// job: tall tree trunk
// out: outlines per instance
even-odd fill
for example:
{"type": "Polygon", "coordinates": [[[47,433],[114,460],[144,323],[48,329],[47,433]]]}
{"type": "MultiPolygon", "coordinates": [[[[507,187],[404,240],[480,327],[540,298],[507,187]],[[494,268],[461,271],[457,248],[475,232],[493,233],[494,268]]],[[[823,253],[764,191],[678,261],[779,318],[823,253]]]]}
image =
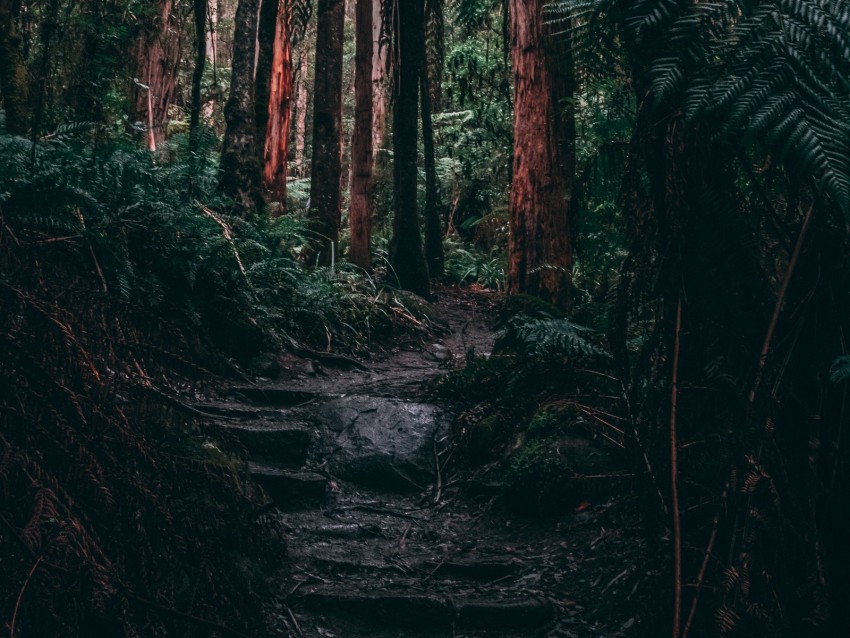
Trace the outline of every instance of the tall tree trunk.
{"type": "Polygon", "coordinates": [[[299,58],[298,87],[296,109],[295,158],[295,172],[300,177],[304,177],[304,155],[306,142],[308,99],[308,65],[309,57],[308,55],[309,47],[303,46],[299,58]]]}
{"type": "Polygon", "coordinates": [[[18,32],[12,0],[0,0],[0,85],[6,117],[6,128],[9,133],[20,135],[25,134],[30,124],[30,116],[28,98],[29,88],[26,69],[20,52],[21,38],[18,32]]]}
{"type": "Polygon", "coordinates": [[[393,233],[390,250],[390,261],[401,286],[423,296],[429,295],[429,284],[428,271],[422,250],[417,203],[417,160],[419,84],[422,67],[424,0],[409,0],[397,4],[393,43],[393,147],[394,151],[393,174],[393,204],[394,212],[393,233]]]}
{"type": "Polygon", "coordinates": [[[343,36],[344,26],[344,0],[318,0],[315,68],[313,134],[311,173],[310,208],[308,214],[312,239],[310,259],[317,258],[320,265],[329,265],[336,254],[340,221],[340,189],[341,167],[340,147],[341,141],[343,36]]]}
{"type": "Polygon", "coordinates": [[[377,161],[378,151],[384,144],[387,99],[386,76],[388,57],[388,48],[384,39],[384,24],[382,8],[384,0],[372,0],[373,4],[372,30],[373,34],[372,81],[372,142],[373,156],[377,161]]]}
{"type": "Polygon", "coordinates": [[[173,0],[158,0],[154,14],[145,26],[136,41],[132,55],[136,58],[137,80],[131,88],[133,109],[131,120],[147,122],[148,130],[148,144],[152,150],[165,139],[169,107],[174,102],[182,47],[182,35],[177,23],[173,0]]]}
{"type": "Polygon", "coordinates": [[[351,155],[352,159],[352,171],[349,218],[351,233],[351,244],[349,252],[349,261],[365,269],[371,267],[371,199],[370,195],[373,157],[372,140],[372,72],[373,44],[372,22],[373,14],[373,0],[356,0],[355,102],[355,116],[351,155]]]}
{"type": "Polygon", "coordinates": [[[276,211],[281,212],[286,204],[286,164],[289,154],[289,131],[292,115],[292,45],[289,32],[289,22],[287,14],[289,0],[279,0],[273,35],[274,40],[270,70],[268,98],[265,102],[265,127],[261,130],[263,143],[263,184],[282,205],[276,211]]]}
{"type": "Polygon", "coordinates": [[[574,95],[574,80],[569,51],[556,52],[547,36],[542,13],[542,0],[510,0],[510,22],[514,80],[514,145],[513,178],[510,200],[510,227],[508,288],[510,292],[536,295],[562,307],[568,307],[570,299],[572,256],[569,203],[574,167],[575,121],[571,101],[561,101],[574,95]]]}
{"type": "Polygon", "coordinates": [[[437,180],[433,130],[431,90],[424,34],[423,31],[423,62],[420,75],[420,91],[423,143],[426,185],[424,214],[425,218],[425,255],[429,273],[432,279],[442,276],[444,272],[444,254],[442,238],[442,226],[440,216],[439,190],[437,180]]]}
{"type": "Polygon", "coordinates": [[[192,88],[190,110],[190,139],[193,149],[197,147],[197,139],[201,113],[201,94],[202,82],[207,55],[206,27],[207,23],[208,0],[194,0],[193,4],[195,35],[196,39],[195,62],[192,78],[192,88]]]}
{"type": "Polygon", "coordinates": [[[232,198],[243,214],[257,213],[262,207],[262,198],[260,190],[260,167],[254,108],[254,79],[259,0],[239,0],[236,12],[230,95],[224,109],[226,125],[221,157],[221,174],[220,188],[224,195],[232,198]]]}

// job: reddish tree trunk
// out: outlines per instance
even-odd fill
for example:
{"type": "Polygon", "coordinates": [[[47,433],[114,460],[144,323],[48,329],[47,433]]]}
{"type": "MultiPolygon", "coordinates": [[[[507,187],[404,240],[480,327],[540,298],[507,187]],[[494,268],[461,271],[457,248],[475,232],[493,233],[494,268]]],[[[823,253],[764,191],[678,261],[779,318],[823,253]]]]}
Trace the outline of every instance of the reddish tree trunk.
{"type": "Polygon", "coordinates": [[[373,40],[372,26],[373,12],[373,0],[357,0],[356,5],[355,99],[355,118],[351,152],[352,170],[349,219],[351,232],[351,242],[348,260],[366,270],[371,266],[371,204],[370,197],[373,153],[372,144],[372,74],[373,40]]]}
{"type": "Polygon", "coordinates": [[[145,26],[136,40],[132,54],[137,61],[137,77],[131,88],[133,108],[131,118],[135,121],[145,122],[148,129],[148,146],[152,150],[165,139],[169,107],[174,102],[182,48],[182,33],[177,22],[177,17],[174,12],[173,0],[158,0],[155,13],[145,26]]]}
{"type": "Polygon", "coordinates": [[[513,179],[511,191],[508,288],[510,292],[536,295],[562,307],[569,306],[571,282],[572,254],[569,203],[574,165],[575,122],[572,108],[561,101],[572,97],[574,90],[569,47],[557,52],[548,40],[542,14],[542,0],[510,0],[511,39],[514,77],[514,146],[513,179]]]}
{"type": "Polygon", "coordinates": [[[308,214],[312,236],[311,253],[307,259],[317,258],[320,265],[329,265],[335,257],[339,235],[340,215],[341,142],[343,41],[344,21],[344,0],[319,0],[317,10],[317,26],[315,66],[313,132],[310,203],[308,214]]]}
{"type": "Polygon", "coordinates": [[[288,148],[293,87],[293,74],[287,0],[270,1],[268,33],[264,34],[264,27],[261,16],[260,43],[263,48],[266,35],[270,40],[268,48],[269,62],[258,66],[257,120],[259,140],[262,140],[263,184],[283,206],[285,206],[288,148]],[[261,96],[260,86],[264,88],[261,96]]]}

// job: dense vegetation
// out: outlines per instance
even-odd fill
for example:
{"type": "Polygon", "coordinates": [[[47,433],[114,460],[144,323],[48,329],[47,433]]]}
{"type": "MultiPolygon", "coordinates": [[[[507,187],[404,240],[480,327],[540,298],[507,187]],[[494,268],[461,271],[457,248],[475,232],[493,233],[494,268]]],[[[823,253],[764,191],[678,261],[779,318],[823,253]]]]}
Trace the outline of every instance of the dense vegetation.
{"type": "Polygon", "coordinates": [[[225,376],[280,375],[284,352],[319,357],[369,356],[400,331],[427,329],[424,302],[438,283],[482,286],[505,294],[496,349],[488,359],[473,351],[436,389],[460,408],[456,433],[469,464],[497,475],[508,501],[531,515],[558,515],[586,500],[635,489],[647,505],[646,535],[660,541],[668,576],[663,587],[673,635],[787,636],[836,634],[848,623],[850,482],[847,445],[850,293],[850,6],[839,0],[636,0],[414,0],[392,4],[378,0],[117,0],[0,0],[0,565],[0,612],[9,635],[261,635],[266,576],[286,563],[237,443],[204,427],[188,396],[201,396],[225,376]]]}

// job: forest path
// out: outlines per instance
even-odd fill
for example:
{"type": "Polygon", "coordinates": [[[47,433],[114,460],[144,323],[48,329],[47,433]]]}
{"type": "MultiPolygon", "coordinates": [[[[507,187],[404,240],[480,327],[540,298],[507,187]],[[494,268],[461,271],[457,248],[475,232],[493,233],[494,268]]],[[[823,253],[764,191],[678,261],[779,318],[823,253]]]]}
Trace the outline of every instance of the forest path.
{"type": "Polygon", "coordinates": [[[220,415],[219,426],[237,435],[252,455],[251,472],[272,498],[288,543],[290,572],[270,607],[279,635],[334,638],[382,637],[563,636],[635,636],[629,630],[636,620],[620,604],[639,587],[642,543],[628,535],[632,512],[610,500],[548,521],[530,521],[515,517],[501,505],[500,488],[453,463],[455,447],[451,430],[451,406],[435,404],[424,397],[427,385],[454,365],[461,365],[468,349],[487,356],[493,344],[493,296],[485,292],[443,290],[434,309],[447,328],[444,334],[398,344],[363,370],[329,370],[317,375],[314,363],[287,381],[230,388],[227,400],[205,406],[220,415]]]}

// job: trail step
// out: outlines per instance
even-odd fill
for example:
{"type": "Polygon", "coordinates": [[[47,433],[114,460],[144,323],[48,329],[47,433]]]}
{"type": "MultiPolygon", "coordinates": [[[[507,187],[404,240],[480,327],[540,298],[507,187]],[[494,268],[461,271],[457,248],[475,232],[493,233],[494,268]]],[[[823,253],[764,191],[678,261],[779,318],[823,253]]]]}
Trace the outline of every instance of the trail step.
{"type": "Polygon", "coordinates": [[[555,617],[555,609],[549,601],[531,596],[504,598],[493,597],[461,598],[454,599],[440,594],[416,593],[401,593],[381,591],[369,592],[355,592],[335,590],[321,586],[312,586],[301,597],[307,609],[326,614],[345,614],[375,623],[404,627],[444,627],[455,623],[467,629],[535,629],[548,625],[555,617]]]}
{"type": "Polygon", "coordinates": [[[491,558],[472,557],[459,559],[449,560],[439,563],[431,561],[425,564],[425,569],[432,570],[433,574],[438,577],[460,578],[464,579],[488,581],[518,575],[522,570],[524,566],[522,562],[512,558],[491,558]]]}
{"type": "Polygon", "coordinates": [[[274,465],[284,465],[292,467],[300,467],[306,461],[313,438],[311,431],[304,426],[278,422],[248,423],[219,423],[220,427],[236,436],[255,461],[266,461],[274,465]]]}
{"type": "Polygon", "coordinates": [[[308,471],[294,471],[262,465],[254,463],[249,463],[249,469],[252,477],[271,497],[276,505],[284,509],[297,506],[314,504],[327,496],[327,479],[322,475],[308,471]]]}
{"type": "Polygon", "coordinates": [[[248,401],[258,405],[291,407],[305,404],[317,398],[317,395],[311,392],[291,390],[277,387],[247,386],[234,386],[228,389],[227,394],[232,397],[248,401]]]}

